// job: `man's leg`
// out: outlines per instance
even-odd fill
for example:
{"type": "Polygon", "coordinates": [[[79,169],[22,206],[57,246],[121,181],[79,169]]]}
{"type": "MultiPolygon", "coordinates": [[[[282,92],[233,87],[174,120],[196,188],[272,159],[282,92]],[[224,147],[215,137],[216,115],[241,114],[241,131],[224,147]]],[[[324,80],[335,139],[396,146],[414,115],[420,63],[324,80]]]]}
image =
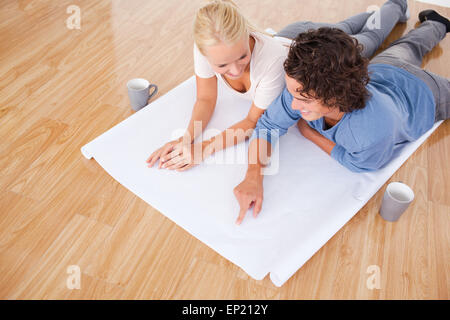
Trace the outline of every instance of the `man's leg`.
{"type": "Polygon", "coordinates": [[[395,25],[399,22],[405,22],[409,17],[408,5],[406,0],[392,0],[385,2],[378,12],[374,12],[372,18],[368,20],[366,24],[358,33],[353,35],[363,47],[362,56],[370,58],[374,55],[376,51],[381,45],[391,32],[395,25]]]}
{"type": "Polygon", "coordinates": [[[350,35],[352,35],[360,31],[366,24],[368,19],[373,13],[363,12],[336,24],[326,23],[322,23],[307,21],[301,21],[290,24],[277,33],[275,36],[283,37],[293,39],[300,33],[306,32],[311,29],[317,29],[321,27],[330,27],[337,28],[341,30],[350,35]]]}
{"type": "Polygon", "coordinates": [[[428,71],[421,69],[422,57],[428,52],[444,38],[446,34],[446,26],[440,22],[432,21],[425,21],[416,29],[414,29],[404,36],[391,44],[388,48],[371,60],[371,64],[381,63],[393,65],[404,69],[422,80],[428,85],[432,92],[436,103],[436,121],[450,118],[450,81],[440,76],[428,71]]]}
{"type": "Polygon", "coordinates": [[[407,4],[407,0],[388,0],[380,9],[378,12],[374,12],[368,13],[366,12],[358,14],[336,24],[322,23],[318,23],[307,21],[301,21],[288,25],[274,36],[278,36],[293,39],[300,33],[305,32],[311,29],[317,29],[321,27],[332,27],[337,28],[356,38],[363,47],[362,55],[367,58],[371,57],[383,42],[392,30],[395,25],[400,21],[406,21],[407,4]]]}
{"type": "Polygon", "coordinates": [[[446,27],[441,23],[434,21],[425,21],[417,28],[410,31],[404,36],[390,44],[389,47],[372,59],[372,62],[389,57],[402,60],[404,62],[421,67],[423,56],[437,45],[446,35],[446,27]]]}

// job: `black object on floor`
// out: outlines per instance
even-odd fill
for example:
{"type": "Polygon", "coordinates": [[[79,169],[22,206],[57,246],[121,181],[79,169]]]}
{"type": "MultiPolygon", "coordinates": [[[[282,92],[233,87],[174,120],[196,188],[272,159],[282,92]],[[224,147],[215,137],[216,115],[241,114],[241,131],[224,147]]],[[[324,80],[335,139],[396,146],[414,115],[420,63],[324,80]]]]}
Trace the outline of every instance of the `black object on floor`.
{"type": "Polygon", "coordinates": [[[430,20],[440,22],[446,25],[446,31],[447,33],[450,32],[450,21],[446,18],[442,16],[434,10],[423,10],[425,11],[421,11],[418,16],[420,21],[421,22],[425,22],[423,21],[430,20]]]}

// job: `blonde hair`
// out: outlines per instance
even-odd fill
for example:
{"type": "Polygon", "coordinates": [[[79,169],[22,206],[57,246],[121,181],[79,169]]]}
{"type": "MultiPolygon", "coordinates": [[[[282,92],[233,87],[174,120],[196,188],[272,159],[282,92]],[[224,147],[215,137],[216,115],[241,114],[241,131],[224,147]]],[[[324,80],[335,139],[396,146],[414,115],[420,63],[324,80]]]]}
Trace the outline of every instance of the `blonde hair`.
{"type": "Polygon", "coordinates": [[[236,4],[230,0],[213,0],[209,3],[198,9],[194,22],[193,28],[194,40],[200,52],[205,56],[205,47],[212,46],[222,42],[229,44],[233,44],[239,40],[244,36],[250,34],[250,32],[258,31],[240,12],[236,4]]]}

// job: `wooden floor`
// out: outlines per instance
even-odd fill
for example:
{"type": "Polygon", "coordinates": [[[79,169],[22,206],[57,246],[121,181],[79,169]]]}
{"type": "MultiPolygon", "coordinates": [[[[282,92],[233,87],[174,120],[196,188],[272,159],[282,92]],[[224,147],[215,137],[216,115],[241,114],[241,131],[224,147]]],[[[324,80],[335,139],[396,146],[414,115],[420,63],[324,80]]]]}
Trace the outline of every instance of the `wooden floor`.
{"type": "MultiPolygon", "coordinates": [[[[159,85],[159,97],[193,74],[191,25],[194,13],[201,1],[167,0],[87,1],[1,0],[0,8],[0,298],[5,299],[369,299],[448,299],[450,286],[450,121],[445,122],[389,180],[403,181],[414,188],[417,200],[397,223],[384,222],[377,214],[385,186],[281,288],[275,287],[267,277],[261,281],[252,280],[239,268],[190,235],[114,180],[93,160],[85,160],[79,148],[131,114],[125,83],[132,77],[144,77],[159,85]],[[81,10],[81,30],[66,28],[67,6],[77,4],[81,10]],[[66,285],[69,265],[79,265],[81,272],[81,289],[68,289],[66,285]],[[369,265],[380,267],[380,289],[368,289],[369,265]]],[[[235,0],[251,20],[262,28],[281,29],[285,24],[299,20],[337,22],[351,15],[365,11],[370,4],[382,5],[383,0],[340,1],[330,0],[235,0]]],[[[446,37],[425,59],[426,69],[450,78],[450,37],[446,37]]],[[[409,0],[411,16],[409,23],[397,25],[386,44],[415,26],[418,11],[431,7],[450,17],[450,10],[409,0]]]]}

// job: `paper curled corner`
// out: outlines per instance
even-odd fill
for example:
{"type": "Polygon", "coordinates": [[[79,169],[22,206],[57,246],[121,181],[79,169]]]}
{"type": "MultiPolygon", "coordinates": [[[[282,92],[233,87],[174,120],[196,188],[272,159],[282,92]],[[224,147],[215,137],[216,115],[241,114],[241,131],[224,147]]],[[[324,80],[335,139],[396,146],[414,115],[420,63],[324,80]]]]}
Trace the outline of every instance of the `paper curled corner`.
{"type": "Polygon", "coordinates": [[[287,279],[283,281],[278,275],[271,271],[269,276],[273,284],[277,287],[281,287],[287,280],[287,279]]]}
{"type": "Polygon", "coordinates": [[[93,157],[91,153],[88,148],[88,144],[83,146],[82,146],[80,150],[81,150],[81,152],[86,159],[91,159],[93,157]]]}

